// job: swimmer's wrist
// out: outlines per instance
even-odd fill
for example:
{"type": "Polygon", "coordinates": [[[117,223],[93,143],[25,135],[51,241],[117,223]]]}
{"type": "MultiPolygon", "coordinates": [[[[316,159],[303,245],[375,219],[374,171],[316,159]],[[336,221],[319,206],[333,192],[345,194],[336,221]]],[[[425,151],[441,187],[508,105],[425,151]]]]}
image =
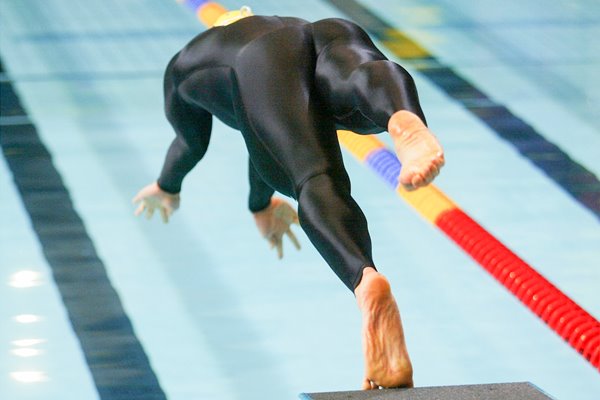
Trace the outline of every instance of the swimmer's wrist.
{"type": "Polygon", "coordinates": [[[251,213],[255,215],[265,211],[270,207],[271,203],[271,199],[269,199],[268,203],[261,205],[251,205],[250,208],[251,213]]]}
{"type": "Polygon", "coordinates": [[[181,186],[175,186],[165,185],[159,178],[156,183],[159,189],[164,192],[171,195],[175,195],[179,194],[181,190],[181,186]]]}

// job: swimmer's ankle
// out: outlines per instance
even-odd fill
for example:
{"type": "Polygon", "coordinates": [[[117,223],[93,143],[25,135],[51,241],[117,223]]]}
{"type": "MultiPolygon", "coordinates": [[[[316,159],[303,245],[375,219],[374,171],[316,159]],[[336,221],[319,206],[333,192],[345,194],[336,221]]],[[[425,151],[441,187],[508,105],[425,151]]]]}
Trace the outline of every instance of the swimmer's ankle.
{"type": "Polygon", "coordinates": [[[362,308],[370,305],[371,302],[380,300],[381,296],[391,296],[391,287],[386,277],[373,268],[369,267],[364,269],[361,281],[354,291],[359,307],[362,308]]]}

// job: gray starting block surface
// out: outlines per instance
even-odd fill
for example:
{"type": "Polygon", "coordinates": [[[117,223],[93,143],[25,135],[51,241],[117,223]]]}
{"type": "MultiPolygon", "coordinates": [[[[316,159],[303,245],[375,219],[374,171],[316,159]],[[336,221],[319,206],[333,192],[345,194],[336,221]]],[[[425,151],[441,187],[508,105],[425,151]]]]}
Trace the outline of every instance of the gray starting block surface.
{"type": "Polygon", "coordinates": [[[527,382],[520,382],[518,383],[484,384],[480,385],[445,386],[439,387],[428,387],[408,389],[394,389],[363,391],[357,391],[322,393],[313,393],[311,394],[303,393],[299,396],[303,400],[554,400],[532,384],[527,382]]]}

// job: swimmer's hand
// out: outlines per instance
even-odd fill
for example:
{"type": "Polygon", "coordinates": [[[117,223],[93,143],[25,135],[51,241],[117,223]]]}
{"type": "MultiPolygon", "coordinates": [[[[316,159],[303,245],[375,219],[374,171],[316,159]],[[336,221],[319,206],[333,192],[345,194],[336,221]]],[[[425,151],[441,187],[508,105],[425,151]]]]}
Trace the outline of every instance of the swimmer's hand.
{"type": "Polygon", "coordinates": [[[298,215],[292,206],[284,200],[279,198],[273,197],[270,204],[266,209],[253,213],[256,224],[263,237],[268,240],[272,248],[276,247],[279,259],[283,258],[283,236],[287,235],[296,248],[300,250],[300,244],[291,229],[291,225],[295,223],[299,225],[298,215]]]}
{"type": "Polygon", "coordinates": [[[141,214],[146,213],[146,218],[150,219],[153,215],[156,209],[159,209],[163,222],[168,224],[169,217],[179,208],[180,200],[179,194],[173,194],[163,191],[156,182],[154,182],[140,190],[136,196],[132,200],[133,204],[140,203],[135,211],[135,215],[138,216],[141,214]]]}

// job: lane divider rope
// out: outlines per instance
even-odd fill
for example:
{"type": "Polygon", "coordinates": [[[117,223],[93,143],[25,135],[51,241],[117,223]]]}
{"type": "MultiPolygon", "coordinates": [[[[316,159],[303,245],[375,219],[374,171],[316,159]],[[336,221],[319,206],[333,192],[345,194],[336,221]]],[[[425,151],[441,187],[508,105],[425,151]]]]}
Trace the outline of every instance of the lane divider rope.
{"type": "MultiPolygon", "coordinates": [[[[388,149],[384,143],[372,135],[359,135],[349,131],[339,130],[338,135],[340,143],[357,159],[369,167],[395,190],[397,194],[409,204],[425,219],[436,226],[476,261],[480,265],[596,368],[600,372],[600,322],[504,245],[464,212],[447,196],[433,184],[412,192],[407,191],[398,184],[398,177],[402,166],[395,154],[388,149]]],[[[191,8],[203,24],[209,27],[227,10],[215,2],[203,0],[176,0],[191,8]]]]}

